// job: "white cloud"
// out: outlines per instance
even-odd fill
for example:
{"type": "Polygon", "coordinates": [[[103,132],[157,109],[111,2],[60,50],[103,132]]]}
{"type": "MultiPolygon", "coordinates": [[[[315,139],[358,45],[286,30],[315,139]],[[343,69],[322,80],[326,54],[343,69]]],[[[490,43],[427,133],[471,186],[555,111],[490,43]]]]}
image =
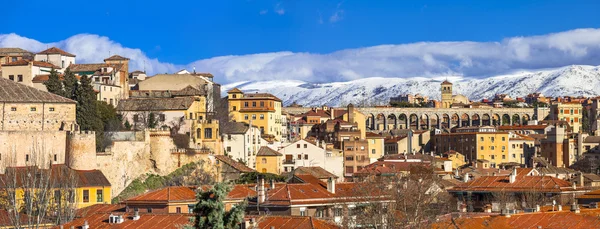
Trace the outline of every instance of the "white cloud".
{"type": "Polygon", "coordinates": [[[577,29],[563,32],[536,36],[507,38],[497,42],[423,42],[393,45],[382,45],[362,48],[342,50],[325,54],[282,52],[224,56],[200,60],[187,64],[175,64],[162,62],[155,58],[150,58],[139,49],[128,48],[106,37],[88,34],[79,34],[58,42],[44,43],[14,34],[0,35],[0,47],[19,47],[33,51],[40,51],[50,46],[56,46],[77,55],[77,63],[101,62],[111,53],[131,58],[131,70],[143,69],[144,63],[149,74],[174,72],[182,68],[192,69],[194,67],[199,71],[212,72],[218,82],[224,83],[250,80],[294,79],[313,82],[342,81],[367,77],[438,77],[442,75],[453,75],[471,77],[484,77],[492,75],[502,74],[521,69],[538,69],[559,67],[574,64],[600,65],[600,29],[577,29]]]}
{"type": "Polygon", "coordinates": [[[336,10],[333,15],[330,16],[329,21],[331,23],[335,23],[342,20],[343,19],[344,11],[345,10],[336,10]]]}
{"type": "Polygon", "coordinates": [[[281,6],[281,3],[277,3],[274,8],[274,10],[277,14],[282,15],[286,14],[285,13],[285,9],[281,6]]]}
{"type": "Polygon", "coordinates": [[[268,10],[262,10],[258,13],[261,15],[267,14],[268,12],[268,10]]]}

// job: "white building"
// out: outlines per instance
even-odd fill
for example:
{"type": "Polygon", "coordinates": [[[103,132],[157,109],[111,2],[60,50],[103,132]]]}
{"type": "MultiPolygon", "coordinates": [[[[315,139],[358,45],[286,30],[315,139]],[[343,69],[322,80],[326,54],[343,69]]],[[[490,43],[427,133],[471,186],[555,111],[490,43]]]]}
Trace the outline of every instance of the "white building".
{"type": "Polygon", "coordinates": [[[267,146],[268,142],[261,138],[261,133],[259,128],[255,126],[250,127],[249,124],[241,122],[231,122],[225,125],[227,126],[222,132],[223,145],[225,154],[237,161],[239,160],[244,161],[247,166],[256,169],[256,155],[261,146],[267,146]]]}
{"type": "Polygon", "coordinates": [[[305,140],[299,140],[286,145],[278,150],[278,152],[284,155],[284,172],[290,172],[299,167],[310,167],[319,166],[339,177],[343,177],[343,157],[326,150],[325,146],[322,147],[305,140]]]}
{"type": "Polygon", "coordinates": [[[72,64],[75,64],[75,55],[64,51],[58,48],[54,47],[50,48],[35,54],[34,59],[36,61],[47,62],[59,67],[60,67],[61,72],[63,71],[72,64]]]}

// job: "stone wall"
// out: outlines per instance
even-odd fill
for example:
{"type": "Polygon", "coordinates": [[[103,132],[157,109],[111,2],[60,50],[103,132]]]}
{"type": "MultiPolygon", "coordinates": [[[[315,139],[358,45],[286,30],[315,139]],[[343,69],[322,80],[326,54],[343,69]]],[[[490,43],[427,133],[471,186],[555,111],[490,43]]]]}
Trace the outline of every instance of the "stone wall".
{"type": "Polygon", "coordinates": [[[44,165],[42,166],[45,167],[51,162],[54,164],[65,164],[65,153],[66,151],[65,145],[67,132],[61,131],[46,131],[42,132],[36,131],[0,131],[0,173],[3,173],[6,166],[44,165]]]}
{"type": "Polygon", "coordinates": [[[19,131],[28,130],[35,131],[48,130],[53,131],[62,129],[65,130],[71,129],[71,125],[76,122],[75,111],[76,107],[75,103],[70,104],[64,103],[0,103],[1,109],[1,118],[0,122],[1,126],[1,130],[9,131],[12,130],[19,131]]]}

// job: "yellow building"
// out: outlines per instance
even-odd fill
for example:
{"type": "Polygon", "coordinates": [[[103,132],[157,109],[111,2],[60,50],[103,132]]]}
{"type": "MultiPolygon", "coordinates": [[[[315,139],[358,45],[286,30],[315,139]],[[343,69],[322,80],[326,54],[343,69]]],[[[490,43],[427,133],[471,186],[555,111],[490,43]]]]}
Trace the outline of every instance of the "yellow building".
{"type": "Polygon", "coordinates": [[[111,184],[100,170],[77,170],[71,169],[64,165],[53,165],[51,171],[47,169],[40,169],[36,167],[21,167],[14,169],[8,168],[6,173],[0,176],[1,180],[8,181],[6,187],[3,183],[1,188],[16,189],[15,199],[6,201],[20,204],[24,204],[27,199],[35,201],[45,195],[49,195],[48,199],[54,203],[58,200],[69,202],[74,201],[72,206],[78,209],[97,204],[107,204],[111,203],[111,184]],[[20,179],[25,174],[35,173],[39,174],[37,180],[31,179],[25,182],[20,179]],[[51,190],[46,192],[34,187],[38,187],[41,185],[46,185],[51,190]],[[11,180],[17,180],[14,186],[8,186],[11,180]]]}
{"type": "Polygon", "coordinates": [[[464,155],[460,153],[453,150],[451,150],[446,152],[442,155],[452,161],[452,169],[456,169],[466,164],[465,157],[464,155]]]}
{"type": "Polygon", "coordinates": [[[280,174],[282,170],[283,156],[282,154],[266,146],[262,146],[259,150],[258,154],[256,156],[256,171],[263,173],[267,173],[280,174]]]}
{"type": "Polygon", "coordinates": [[[368,146],[369,156],[370,160],[373,162],[380,158],[384,155],[384,138],[382,135],[373,133],[371,132],[367,132],[366,134],[366,138],[368,142],[368,146]]]}
{"type": "Polygon", "coordinates": [[[360,139],[365,139],[366,137],[366,122],[367,116],[355,109],[353,104],[349,104],[347,107],[347,112],[342,116],[343,120],[352,124],[357,124],[357,127],[360,132],[360,139]]]}
{"type": "Polygon", "coordinates": [[[241,90],[234,88],[228,92],[228,105],[230,117],[234,121],[243,122],[258,126],[262,133],[268,140],[272,139],[277,141],[281,141],[282,127],[282,104],[280,99],[271,94],[265,93],[252,93],[244,94],[241,90]]]}
{"type": "Polygon", "coordinates": [[[482,159],[490,161],[490,166],[493,168],[500,164],[509,162],[509,134],[506,132],[460,132],[458,133],[450,133],[435,135],[433,143],[437,153],[443,153],[452,150],[462,152],[468,161],[472,162],[477,159],[482,159]]]}
{"type": "Polygon", "coordinates": [[[582,107],[581,103],[577,102],[560,102],[552,104],[551,109],[551,119],[554,120],[567,121],[571,127],[573,133],[581,133],[582,113],[582,107]]]}

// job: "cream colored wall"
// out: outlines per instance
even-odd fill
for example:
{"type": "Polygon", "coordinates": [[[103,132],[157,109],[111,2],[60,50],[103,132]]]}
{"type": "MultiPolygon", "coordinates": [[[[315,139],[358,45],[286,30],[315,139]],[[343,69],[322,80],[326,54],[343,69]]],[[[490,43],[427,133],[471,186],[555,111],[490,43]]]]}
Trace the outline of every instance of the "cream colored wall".
{"type": "Polygon", "coordinates": [[[34,76],[35,73],[39,74],[41,68],[37,67],[28,65],[23,65],[25,66],[6,66],[2,67],[2,77],[9,80],[9,76],[12,75],[14,76],[14,82],[18,82],[18,75],[22,75],[23,77],[23,81],[18,83],[21,83],[28,86],[33,86],[32,80],[34,76]]]}
{"type": "Polygon", "coordinates": [[[71,124],[76,123],[75,107],[75,103],[0,103],[1,115],[1,126],[0,130],[8,131],[9,130],[59,130],[63,122],[66,123],[65,128],[68,130],[71,124]],[[17,111],[12,111],[14,107],[17,111]],[[50,111],[52,107],[55,111],[50,111]],[[35,107],[35,111],[31,110],[35,107]]]}
{"type": "Polygon", "coordinates": [[[34,58],[35,61],[39,61],[48,62],[55,65],[56,66],[60,67],[63,71],[71,64],[75,64],[75,57],[63,56],[60,54],[36,54],[34,58]],[[64,59],[64,66],[62,66],[63,61],[64,59]]]}
{"type": "Polygon", "coordinates": [[[97,96],[97,100],[105,102],[108,104],[111,104],[116,107],[119,101],[122,97],[122,88],[118,86],[111,85],[107,85],[94,83],[94,89],[98,90],[97,96]],[[112,104],[111,102],[112,99],[112,104]]]}
{"type": "Polygon", "coordinates": [[[384,138],[382,137],[370,137],[372,138],[367,138],[368,144],[369,157],[371,160],[373,162],[380,158],[384,155],[384,138]],[[372,153],[374,149],[375,153],[372,153]]]}
{"type": "Polygon", "coordinates": [[[259,128],[253,127],[249,128],[247,132],[243,134],[231,134],[231,140],[225,133],[222,137],[223,141],[223,147],[226,153],[230,156],[235,160],[242,159],[240,160],[246,161],[246,165],[256,170],[256,155],[261,146],[266,146],[267,142],[261,139],[259,128]],[[227,147],[230,147],[231,151],[227,152],[227,147]]]}
{"type": "Polygon", "coordinates": [[[0,173],[3,173],[5,168],[9,167],[35,165],[46,166],[51,162],[54,164],[65,164],[65,155],[66,149],[65,145],[66,139],[66,131],[0,131],[0,173]],[[57,154],[57,160],[54,162],[54,155],[57,154]],[[26,161],[26,155],[29,155],[30,160],[26,161]]]}

